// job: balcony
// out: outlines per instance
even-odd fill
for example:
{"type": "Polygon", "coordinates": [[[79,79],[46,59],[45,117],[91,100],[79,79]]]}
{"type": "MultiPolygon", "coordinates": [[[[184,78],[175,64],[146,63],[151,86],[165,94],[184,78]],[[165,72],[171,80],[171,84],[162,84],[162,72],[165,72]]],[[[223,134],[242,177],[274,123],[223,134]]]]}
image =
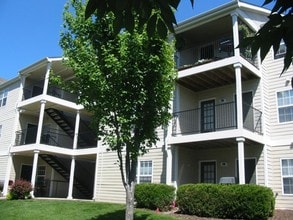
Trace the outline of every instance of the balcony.
{"type": "MultiPolygon", "coordinates": [[[[59,147],[70,149],[73,149],[73,136],[68,135],[64,131],[44,127],[42,131],[41,139],[40,143],[43,144],[59,147]]],[[[22,130],[17,131],[16,134],[15,146],[19,146],[23,145],[32,144],[36,143],[37,129],[37,127],[32,127],[34,128],[30,128],[22,130]]],[[[77,149],[86,148],[91,148],[96,147],[96,140],[93,135],[93,132],[83,132],[79,134],[77,149]]]]}
{"type": "MultiPolygon", "coordinates": [[[[76,103],[77,99],[77,96],[74,94],[72,94],[57,87],[53,86],[49,86],[48,88],[47,95],[53,96],[59,98],[76,103]]],[[[43,84],[41,83],[37,84],[36,84],[28,86],[23,88],[23,100],[26,100],[31,98],[42,94],[43,92],[43,84]]]]}
{"type": "MultiPolygon", "coordinates": [[[[190,47],[186,49],[184,49],[177,53],[177,56],[175,57],[178,70],[182,70],[216,61],[234,56],[234,47],[235,47],[232,36],[228,34],[228,36],[223,37],[207,42],[198,44],[194,47],[190,47]]],[[[257,66],[257,59],[251,55],[251,49],[241,49],[240,54],[243,58],[250,62],[252,65],[257,66]]]]}
{"type": "MultiPolygon", "coordinates": [[[[236,102],[231,102],[222,104],[209,106],[209,108],[203,109],[204,108],[199,108],[183,111],[173,113],[172,130],[172,136],[180,135],[199,134],[199,133],[214,132],[232,129],[237,129],[237,121],[236,102]]],[[[262,112],[255,108],[251,106],[243,104],[243,127],[248,130],[262,135],[262,112]]]]}

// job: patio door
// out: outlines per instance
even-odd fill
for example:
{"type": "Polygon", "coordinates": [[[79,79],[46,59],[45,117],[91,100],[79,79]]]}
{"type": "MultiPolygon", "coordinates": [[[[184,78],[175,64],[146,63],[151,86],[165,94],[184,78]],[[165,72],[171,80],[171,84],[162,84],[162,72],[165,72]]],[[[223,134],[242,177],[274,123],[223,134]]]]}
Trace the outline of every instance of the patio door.
{"type": "Polygon", "coordinates": [[[36,143],[36,139],[38,126],[33,124],[28,124],[27,127],[26,137],[25,140],[25,144],[29,144],[36,143]]]}
{"type": "Polygon", "coordinates": [[[206,161],[204,162],[200,162],[200,182],[203,183],[216,183],[216,162],[214,161],[206,161]]]}
{"type": "Polygon", "coordinates": [[[210,132],[215,130],[215,100],[207,100],[209,101],[205,101],[201,102],[201,132],[210,132]]]}
{"type": "Polygon", "coordinates": [[[31,181],[32,171],[32,166],[30,165],[23,165],[21,166],[21,170],[20,179],[22,179],[27,181],[31,181]]]}
{"type": "MultiPolygon", "coordinates": [[[[246,92],[242,93],[242,101],[243,121],[243,126],[246,128],[253,130],[253,123],[254,125],[253,118],[253,108],[252,110],[253,102],[253,96],[251,90],[250,92],[246,92]]],[[[235,94],[235,107],[237,110],[237,98],[235,94]]],[[[236,110],[236,114],[237,116],[237,112],[236,110]]]]}

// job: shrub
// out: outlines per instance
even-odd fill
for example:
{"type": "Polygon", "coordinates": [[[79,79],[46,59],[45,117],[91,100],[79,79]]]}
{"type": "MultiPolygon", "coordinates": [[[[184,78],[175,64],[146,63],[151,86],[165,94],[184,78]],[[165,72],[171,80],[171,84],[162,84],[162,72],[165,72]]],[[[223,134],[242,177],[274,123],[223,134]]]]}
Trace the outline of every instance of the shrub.
{"type": "Polygon", "coordinates": [[[14,184],[12,184],[11,188],[7,197],[9,199],[26,199],[30,198],[30,193],[32,190],[32,186],[30,182],[23,180],[16,180],[14,184]]]}
{"type": "Polygon", "coordinates": [[[268,217],[273,215],[275,200],[272,190],[266,187],[255,185],[230,185],[208,184],[188,184],[180,186],[177,192],[177,203],[181,212],[187,214],[208,217],[242,219],[267,219],[268,217]]]}
{"type": "Polygon", "coordinates": [[[169,210],[175,198],[175,187],[164,184],[142,183],[144,184],[137,184],[135,190],[135,194],[134,196],[136,201],[137,207],[150,209],[154,210],[158,208],[162,211],[169,210]]]}

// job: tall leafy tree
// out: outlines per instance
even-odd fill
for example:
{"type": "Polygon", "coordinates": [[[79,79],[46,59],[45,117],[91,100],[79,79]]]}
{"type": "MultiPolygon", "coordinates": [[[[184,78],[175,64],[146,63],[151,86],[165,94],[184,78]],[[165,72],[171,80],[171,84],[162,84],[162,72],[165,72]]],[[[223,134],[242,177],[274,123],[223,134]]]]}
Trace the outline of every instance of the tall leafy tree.
{"type": "Polygon", "coordinates": [[[164,38],[159,37],[156,30],[150,38],[146,31],[146,26],[139,26],[136,17],[133,21],[134,28],[131,32],[123,30],[115,34],[115,15],[111,12],[100,15],[94,13],[89,19],[85,20],[85,2],[81,0],[70,0],[65,7],[63,29],[61,36],[60,44],[67,58],[66,62],[74,71],[75,80],[62,84],[69,89],[79,94],[79,102],[88,110],[93,113],[93,124],[99,136],[109,149],[117,153],[122,180],[126,193],[126,219],[133,219],[134,202],[133,203],[138,157],[147,152],[149,148],[155,144],[158,139],[156,128],[167,124],[170,118],[169,107],[176,75],[173,56],[174,52],[173,43],[164,38]]]}

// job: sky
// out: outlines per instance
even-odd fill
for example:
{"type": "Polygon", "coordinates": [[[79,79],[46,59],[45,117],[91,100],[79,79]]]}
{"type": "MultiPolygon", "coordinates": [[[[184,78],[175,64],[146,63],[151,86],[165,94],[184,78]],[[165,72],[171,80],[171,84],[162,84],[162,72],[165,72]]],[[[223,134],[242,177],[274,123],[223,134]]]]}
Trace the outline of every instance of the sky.
{"type": "MultiPolygon", "coordinates": [[[[60,32],[62,28],[62,16],[64,5],[68,0],[21,0],[17,1],[5,0],[0,0],[0,77],[8,80],[17,76],[19,71],[32,64],[46,57],[59,57],[63,54],[58,42],[59,42],[60,32]]],[[[228,2],[232,0],[195,0],[195,4],[193,8],[191,6],[190,0],[182,0],[175,15],[178,22],[182,21],[228,2]]],[[[265,0],[248,0],[246,1],[256,5],[262,5],[265,0]]]]}

